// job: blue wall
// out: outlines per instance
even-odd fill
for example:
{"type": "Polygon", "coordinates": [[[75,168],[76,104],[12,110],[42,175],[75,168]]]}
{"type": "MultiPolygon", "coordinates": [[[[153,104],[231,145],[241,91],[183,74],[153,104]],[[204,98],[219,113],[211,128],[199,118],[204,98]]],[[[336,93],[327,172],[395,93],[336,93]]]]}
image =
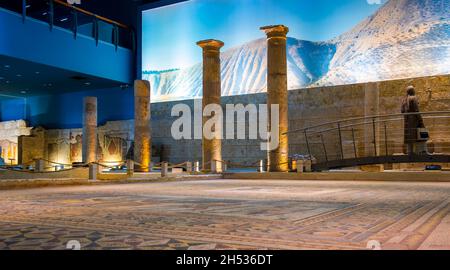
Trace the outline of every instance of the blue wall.
{"type": "Polygon", "coordinates": [[[27,121],[29,126],[42,126],[49,129],[70,128],[78,128],[82,127],[82,118],[83,98],[86,96],[94,96],[98,98],[98,124],[101,125],[107,121],[116,120],[129,120],[134,118],[134,94],[132,88],[124,89],[114,88],[112,89],[105,89],[92,91],[78,92],[56,95],[40,96],[23,99],[4,99],[0,100],[0,121],[6,121],[23,119],[27,121]]]}
{"type": "Polygon", "coordinates": [[[0,121],[7,121],[24,119],[24,115],[26,114],[26,99],[24,98],[16,98],[10,97],[12,98],[8,98],[4,99],[4,98],[0,99],[0,121]]]}
{"type": "Polygon", "coordinates": [[[112,89],[106,89],[94,91],[70,93],[61,95],[33,97],[27,99],[27,112],[26,119],[31,126],[42,126],[46,128],[78,128],[82,127],[82,118],[83,98],[86,96],[94,96],[98,98],[98,124],[101,125],[107,121],[116,120],[126,120],[133,119],[134,115],[134,98],[132,88],[124,90],[117,88],[112,89]]]}

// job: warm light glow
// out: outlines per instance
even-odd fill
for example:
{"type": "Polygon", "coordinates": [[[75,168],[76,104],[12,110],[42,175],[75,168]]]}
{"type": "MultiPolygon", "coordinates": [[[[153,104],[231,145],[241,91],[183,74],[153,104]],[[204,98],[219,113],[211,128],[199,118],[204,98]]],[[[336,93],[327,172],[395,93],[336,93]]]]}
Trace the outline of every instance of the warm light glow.
{"type": "Polygon", "coordinates": [[[99,163],[112,167],[115,167],[120,165],[123,163],[120,161],[103,161],[99,163]]]}

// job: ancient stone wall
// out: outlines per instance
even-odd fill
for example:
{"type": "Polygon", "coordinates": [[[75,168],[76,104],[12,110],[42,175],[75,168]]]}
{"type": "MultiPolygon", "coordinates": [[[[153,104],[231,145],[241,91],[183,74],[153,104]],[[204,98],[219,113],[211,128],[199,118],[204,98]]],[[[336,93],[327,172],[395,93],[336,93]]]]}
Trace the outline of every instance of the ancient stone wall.
{"type": "MultiPolygon", "coordinates": [[[[117,121],[107,122],[105,125],[98,127],[97,134],[98,140],[97,157],[100,162],[113,165],[122,161],[125,160],[132,144],[133,136],[133,120],[127,121],[117,121]]],[[[67,129],[63,130],[47,130],[45,133],[45,159],[55,162],[66,164],[70,164],[76,162],[82,162],[82,129],[67,129]]]]}
{"type": "Polygon", "coordinates": [[[19,136],[18,141],[18,164],[27,164],[31,165],[35,159],[41,159],[45,158],[45,130],[39,127],[31,130],[31,135],[27,136],[28,135],[19,136]]]}
{"type": "MultiPolygon", "coordinates": [[[[400,113],[401,100],[405,95],[405,89],[409,84],[416,87],[422,111],[441,111],[450,110],[450,75],[402,80],[397,80],[373,83],[314,88],[289,91],[289,130],[294,130],[347,118],[400,113]]],[[[201,140],[183,140],[175,141],[170,135],[171,125],[176,118],[171,116],[171,109],[175,104],[182,103],[187,104],[194,112],[194,100],[158,103],[152,105],[153,144],[157,147],[163,146],[171,162],[181,162],[187,160],[201,160],[201,140]]],[[[260,140],[247,140],[223,140],[223,159],[239,163],[251,164],[260,159],[266,159],[266,152],[260,150],[260,140]]],[[[450,123],[450,119],[425,119],[425,123],[430,132],[434,151],[440,153],[450,153],[450,129],[445,132],[450,123]]],[[[388,135],[389,154],[399,153],[403,152],[403,123],[399,121],[394,124],[390,124],[388,135]]],[[[372,147],[372,136],[371,125],[355,127],[355,134],[358,156],[371,151],[372,147]]],[[[253,94],[240,96],[222,97],[222,106],[225,111],[225,104],[266,104],[266,94],[253,94]]],[[[304,135],[300,133],[294,133],[289,136],[289,143],[290,155],[307,153],[304,135]]],[[[338,157],[338,144],[329,143],[336,139],[338,135],[331,132],[323,137],[327,144],[330,159],[338,157]]],[[[323,148],[320,138],[310,138],[310,144],[311,152],[316,156],[323,155],[323,148]]],[[[383,126],[378,124],[376,128],[377,140],[381,141],[377,147],[378,153],[384,153],[384,133],[383,126]]],[[[353,145],[351,133],[345,131],[343,135],[344,152],[348,153],[352,152],[353,145]]]]}
{"type": "MultiPolygon", "coordinates": [[[[422,112],[439,111],[446,111],[450,110],[450,76],[435,76],[403,81],[399,80],[385,83],[380,83],[380,114],[385,114],[398,113],[400,109],[401,100],[404,94],[405,85],[414,85],[420,102],[420,108],[422,112]]],[[[437,153],[450,153],[450,124],[450,118],[425,119],[424,120],[426,126],[430,132],[432,150],[437,153]]],[[[393,144],[399,145],[403,140],[403,133],[394,133],[389,136],[393,144]]],[[[397,131],[402,131],[402,126],[398,123],[397,131]]]]}
{"type": "Polygon", "coordinates": [[[18,150],[18,140],[19,136],[26,135],[30,135],[31,128],[27,127],[25,121],[21,120],[15,121],[0,122],[0,159],[1,157],[0,164],[4,162],[8,164],[17,164],[19,159],[18,150]]]}
{"type": "MultiPolygon", "coordinates": [[[[380,82],[376,83],[314,88],[289,91],[289,131],[346,118],[361,117],[377,114],[390,114],[399,113],[401,101],[405,94],[405,87],[412,84],[416,87],[422,111],[441,111],[450,110],[450,76],[437,76],[423,78],[380,82]]],[[[201,140],[174,140],[171,135],[171,126],[176,117],[171,117],[171,110],[174,105],[181,103],[188,105],[191,109],[192,118],[194,115],[194,100],[158,103],[152,104],[152,160],[157,162],[161,159],[176,163],[191,160],[201,160],[202,147],[201,140]]],[[[101,161],[113,163],[124,159],[129,156],[133,138],[133,120],[126,121],[112,121],[98,128],[98,157],[101,161]]],[[[69,130],[45,130],[44,154],[47,159],[63,163],[81,162],[81,129],[71,129],[69,130]]],[[[260,150],[261,140],[248,140],[248,119],[237,119],[237,121],[247,121],[247,140],[223,140],[222,154],[223,159],[238,163],[251,164],[267,156],[266,152],[260,150]]],[[[446,118],[425,119],[425,124],[430,130],[434,151],[440,153],[450,153],[450,119],[446,118]]],[[[399,153],[403,152],[403,129],[402,122],[398,121],[397,126],[391,126],[388,134],[389,154],[399,153]]],[[[222,104],[225,111],[225,104],[266,104],[266,93],[240,96],[222,97],[222,104]]],[[[357,153],[362,154],[370,149],[371,145],[367,143],[371,126],[355,128],[355,136],[357,140],[357,153]]],[[[294,133],[289,136],[290,155],[297,154],[305,154],[307,150],[303,133],[294,133]]],[[[320,138],[310,138],[310,149],[316,157],[324,154],[320,138]]],[[[338,145],[329,142],[338,135],[329,133],[323,140],[328,141],[330,158],[338,157],[338,145]]],[[[353,147],[351,134],[347,132],[342,138],[346,152],[351,152],[353,147]]],[[[383,125],[377,125],[377,140],[383,141],[384,136],[383,125]]],[[[22,122],[22,128],[17,129],[25,132],[30,131],[22,122]]],[[[384,145],[380,143],[377,150],[383,154],[384,145]]],[[[1,135],[0,140],[8,136],[1,135]]]]}

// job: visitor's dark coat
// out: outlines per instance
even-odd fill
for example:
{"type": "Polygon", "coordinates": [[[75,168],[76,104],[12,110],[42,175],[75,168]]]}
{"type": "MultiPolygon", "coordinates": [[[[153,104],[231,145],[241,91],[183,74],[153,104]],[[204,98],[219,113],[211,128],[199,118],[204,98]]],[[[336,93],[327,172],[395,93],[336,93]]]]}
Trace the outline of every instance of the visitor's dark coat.
{"type": "MultiPolygon", "coordinates": [[[[417,132],[418,134],[418,128],[425,128],[422,116],[418,114],[415,115],[405,115],[404,128],[404,143],[414,143],[418,141],[417,132]]],[[[414,113],[419,112],[419,104],[418,100],[416,96],[407,96],[403,101],[401,111],[403,113],[414,113]]]]}

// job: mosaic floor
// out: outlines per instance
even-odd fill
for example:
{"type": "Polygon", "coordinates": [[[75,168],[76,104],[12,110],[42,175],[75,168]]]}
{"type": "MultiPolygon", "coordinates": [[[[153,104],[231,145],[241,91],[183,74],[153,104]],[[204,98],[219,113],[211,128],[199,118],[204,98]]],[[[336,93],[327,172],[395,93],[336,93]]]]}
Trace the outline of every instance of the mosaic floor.
{"type": "Polygon", "coordinates": [[[296,249],[365,249],[369,246],[384,249],[450,249],[450,183],[315,182],[270,180],[205,180],[195,181],[116,185],[40,188],[36,189],[0,191],[0,249],[66,249],[68,241],[74,240],[79,242],[81,249],[296,249]]]}

